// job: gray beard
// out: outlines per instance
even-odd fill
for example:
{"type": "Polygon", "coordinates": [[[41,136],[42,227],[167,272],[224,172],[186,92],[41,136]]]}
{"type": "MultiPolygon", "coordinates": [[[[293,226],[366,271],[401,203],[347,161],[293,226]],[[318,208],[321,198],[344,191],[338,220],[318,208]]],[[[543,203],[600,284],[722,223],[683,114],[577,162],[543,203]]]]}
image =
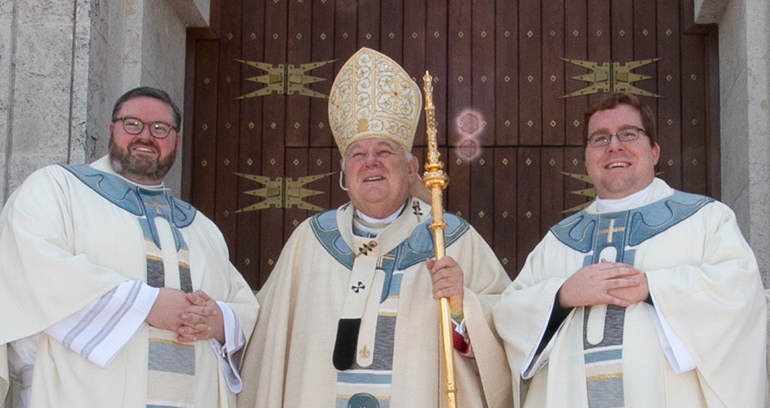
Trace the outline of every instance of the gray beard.
{"type": "Polygon", "coordinates": [[[168,172],[175,161],[177,149],[164,156],[157,160],[148,161],[146,160],[139,160],[127,152],[131,145],[130,143],[125,152],[113,142],[112,136],[109,143],[109,153],[112,166],[115,171],[122,176],[130,180],[140,183],[153,183],[157,180],[162,180],[168,172]]]}

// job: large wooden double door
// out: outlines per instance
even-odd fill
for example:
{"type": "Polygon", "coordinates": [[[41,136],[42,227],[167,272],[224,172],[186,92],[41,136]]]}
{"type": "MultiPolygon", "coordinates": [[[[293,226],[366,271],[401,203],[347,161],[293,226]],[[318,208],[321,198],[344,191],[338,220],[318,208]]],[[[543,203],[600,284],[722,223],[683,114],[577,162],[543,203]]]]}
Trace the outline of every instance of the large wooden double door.
{"type": "MultiPolygon", "coordinates": [[[[674,188],[719,197],[718,71],[716,28],[692,25],[692,0],[498,0],[213,0],[210,29],[188,30],[183,196],[219,225],[230,248],[232,261],[256,290],[263,285],[279,256],[283,245],[298,224],[315,213],[300,202],[328,210],[347,201],[347,195],[338,187],[339,156],[328,125],[327,100],[316,96],[328,94],[335,75],[346,59],[362,46],[377,49],[399,62],[421,84],[426,69],[434,76],[434,96],[442,157],[451,182],[445,194],[446,209],[467,219],[490,244],[512,278],[550,226],[564,217],[564,211],[588,202],[591,185],[562,173],[585,174],[581,132],[584,108],[597,94],[563,98],[569,94],[627,86],[659,97],[642,97],[657,113],[661,150],[658,172],[674,188]]],[[[415,138],[415,153],[424,158],[424,119],[415,138]]]]}

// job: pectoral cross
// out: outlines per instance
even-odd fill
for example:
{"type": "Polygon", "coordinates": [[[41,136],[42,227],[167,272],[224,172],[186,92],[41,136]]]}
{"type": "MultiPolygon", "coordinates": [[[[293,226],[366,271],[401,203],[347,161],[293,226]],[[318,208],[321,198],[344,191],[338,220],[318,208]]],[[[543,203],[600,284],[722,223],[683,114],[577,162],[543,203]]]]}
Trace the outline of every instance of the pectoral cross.
{"type": "Polygon", "coordinates": [[[614,228],[615,219],[611,219],[609,223],[609,227],[606,229],[598,230],[597,235],[607,234],[607,243],[611,243],[613,240],[613,234],[616,232],[622,232],[626,229],[623,227],[614,228]]]}
{"type": "Polygon", "coordinates": [[[422,210],[421,212],[421,207],[419,202],[415,200],[413,203],[412,207],[413,209],[413,213],[418,217],[423,215],[422,210]]]}
{"type": "Polygon", "coordinates": [[[168,208],[168,205],[158,203],[154,197],[153,197],[151,202],[146,202],[145,200],[144,204],[148,205],[154,208],[156,212],[157,216],[161,214],[161,208],[168,208]]]}
{"type": "Polygon", "coordinates": [[[372,250],[377,246],[377,242],[375,241],[371,241],[367,244],[364,244],[363,246],[359,248],[359,253],[364,255],[368,255],[368,252],[372,250]]]}

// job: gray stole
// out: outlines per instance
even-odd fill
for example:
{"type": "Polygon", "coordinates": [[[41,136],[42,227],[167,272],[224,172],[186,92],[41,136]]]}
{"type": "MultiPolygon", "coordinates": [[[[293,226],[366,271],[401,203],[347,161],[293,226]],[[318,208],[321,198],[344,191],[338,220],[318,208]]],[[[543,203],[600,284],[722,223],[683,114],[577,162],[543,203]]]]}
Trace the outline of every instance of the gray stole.
{"type": "MultiPolygon", "coordinates": [[[[415,217],[421,222],[412,229],[411,235],[385,254],[380,254],[376,262],[376,271],[382,281],[376,286],[382,288],[370,299],[380,304],[376,318],[374,347],[361,349],[359,329],[362,333],[367,322],[361,320],[340,318],[332,363],[338,371],[336,408],[388,408],[394,350],[396,320],[400,312],[398,307],[403,271],[416,264],[434,255],[432,233],[427,226],[431,223],[428,205],[422,201],[412,198],[400,217],[415,217]]],[[[338,227],[336,209],[315,215],[309,222],[318,241],[335,260],[352,272],[356,257],[369,256],[373,251],[365,245],[352,249],[344,242],[338,227]]],[[[444,233],[447,248],[469,229],[468,223],[454,215],[445,213],[444,220],[448,226],[444,233]]],[[[357,293],[362,290],[366,283],[357,283],[347,288],[357,293]]],[[[340,209],[348,209],[348,203],[340,209]]]]}
{"type": "MultiPolygon", "coordinates": [[[[611,213],[591,214],[583,211],[564,220],[552,228],[551,232],[564,244],[585,254],[583,266],[597,263],[602,260],[633,265],[636,247],[645,241],[663,232],[691,216],[707,204],[714,201],[710,198],[676,191],[673,195],[635,209],[611,213]]],[[[588,307],[584,314],[583,327],[583,343],[588,402],[589,408],[618,408],[624,406],[622,357],[625,308],[609,305],[588,307]]]]}
{"type": "MultiPolygon", "coordinates": [[[[146,284],[155,287],[169,287],[192,293],[193,287],[189,264],[189,251],[179,229],[190,226],[197,211],[188,204],[175,199],[167,189],[146,189],[128,182],[120,177],[97,170],[87,165],[70,166],[61,165],[94,191],[112,203],[134,215],[143,232],[146,258],[146,284]]],[[[176,342],[176,333],[149,327],[147,407],[184,407],[194,403],[195,354],[194,345],[176,342]]]]}

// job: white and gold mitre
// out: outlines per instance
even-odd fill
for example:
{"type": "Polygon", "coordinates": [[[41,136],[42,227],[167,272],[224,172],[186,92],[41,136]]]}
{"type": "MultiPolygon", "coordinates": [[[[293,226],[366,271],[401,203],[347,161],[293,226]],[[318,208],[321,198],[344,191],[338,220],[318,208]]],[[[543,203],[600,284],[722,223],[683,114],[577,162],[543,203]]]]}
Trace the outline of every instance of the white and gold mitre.
{"type": "Polygon", "coordinates": [[[329,120],[334,138],[343,157],[348,146],[356,140],[374,137],[390,139],[403,146],[407,151],[411,150],[420,115],[422,100],[420,89],[403,68],[390,58],[380,52],[364,47],[354,54],[344,65],[337,75],[331,89],[328,108],[329,120]]]}

